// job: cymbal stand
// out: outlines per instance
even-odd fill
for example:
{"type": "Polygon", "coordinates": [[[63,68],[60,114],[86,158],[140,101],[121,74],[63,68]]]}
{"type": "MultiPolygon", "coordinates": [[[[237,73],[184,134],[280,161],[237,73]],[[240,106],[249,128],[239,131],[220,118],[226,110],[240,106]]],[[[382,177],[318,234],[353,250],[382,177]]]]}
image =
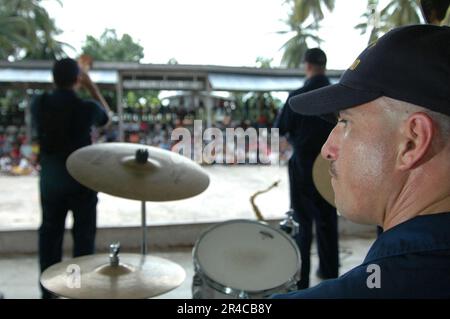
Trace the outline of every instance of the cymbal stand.
{"type": "Polygon", "coordinates": [[[141,251],[142,255],[146,255],[147,251],[147,234],[146,215],[146,203],[147,202],[143,201],[141,203],[141,212],[142,232],[142,240],[141,251]]]}
{"type": "MultiPolygon", "coordinates": [[[[142,200],[141,205],[141,214],[142,236],[142,240],[141,251],[142,255],[146,255],[147,251],[147,235],[146,214],[146,202],[142,200]]],[[[135,154],[135,162],[142,165],[148,163],[148,159],[149,155],[148,151],[145,149],[138,149],[135,154]]]]}

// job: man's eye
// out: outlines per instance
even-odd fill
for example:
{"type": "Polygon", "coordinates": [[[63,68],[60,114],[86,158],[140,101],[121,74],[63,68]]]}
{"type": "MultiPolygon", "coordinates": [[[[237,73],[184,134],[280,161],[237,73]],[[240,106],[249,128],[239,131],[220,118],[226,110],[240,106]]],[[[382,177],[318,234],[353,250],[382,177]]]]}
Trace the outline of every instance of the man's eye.
{"type": "Polygon", "coordinates": [[[338,119],[338,123],[341,123],[345,125],[347,124],[347,120],[343,119],[338,119]]]}

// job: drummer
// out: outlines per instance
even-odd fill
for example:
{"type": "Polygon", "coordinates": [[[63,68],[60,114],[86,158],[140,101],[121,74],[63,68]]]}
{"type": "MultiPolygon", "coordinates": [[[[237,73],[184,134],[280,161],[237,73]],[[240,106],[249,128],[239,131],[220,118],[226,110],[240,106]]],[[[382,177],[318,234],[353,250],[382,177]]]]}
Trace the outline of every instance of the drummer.
{"type": "MultiPolygon", "coordinates": [[[[93,125],[104,126],[108,124],[110,111],[109,107],[98,88],[91,80],[87,73],[81,71],[76,60],[66,58],[55,62],[53,69],[53,77],[56,88],[53,92],[40,95],[34,99],[31,107],[35,137],[40,145],[40,191],[42,214],[42,221],[39,231],[39,260],[41,273],[50,266],[62,260],[62,247],[66,216],[69,210],[73,211],[74,223],[72,233],[74,242],[73,257],[94,253],[95,242],[97,193],[83,186],[74,180],[68,173],[65,166],[66,159],[70,153],[79,148],[91,144],[90,132],[93,125]],[[79,87],[84,87],[90,94],[94,100],[86,100],[79,98],[76,92],[79,87]]],[[[48,298],[52,295],[41,287],[43,298],[48,298]]]]}
{"type": "Polygon", "coordinates": [[[355,222],[382,226],[384,231],[375,241],[362,264],[336,279],[327,280],[312,288],[274,297],[283,298],[450,298],[450,292],[450,98],[449,82],[450,76],[450,27],[426,25],[414,25],[394,29],[367,48],[344,74],[338,84],[297,96],[289,101],[294,111],[307,115],[338,113],[338,122],[322,149],[322,156],[330,161],[330,171],[337,209],[342,215],[355,222]]]}

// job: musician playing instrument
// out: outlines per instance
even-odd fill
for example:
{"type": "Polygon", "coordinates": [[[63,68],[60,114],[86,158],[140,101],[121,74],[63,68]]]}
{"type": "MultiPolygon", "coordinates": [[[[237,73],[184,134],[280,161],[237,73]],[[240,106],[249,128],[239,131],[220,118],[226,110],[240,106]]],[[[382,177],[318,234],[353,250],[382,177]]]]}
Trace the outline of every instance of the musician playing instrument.
{"type": "MultiPolygon", "coordinates": [[[[302,259],[300,280],[298,284],[298,289],[309,288],[310,256],[313,237],[313,223],[315,223],[318,254],[319,254],[319,267],[316,273],[322,278],[337,278],[339,263],[338,246],[337,216],[335,208],[326,201],[321,195],[314,184],[312,174],[314,162],[320,152],[321,147],[332,129],[332,125],[319,117],[305,116],[293,112],[286,101],[275,123],[275,127],[279,128],[280,135],[288,136],[288,139],[294,150],[288,164],[290,195],[290,203],[294,218],[299,224],[299,231],[295,238],[300,250],[302,259]]],[[[325,73],[327,59],[325,54],[320,48],[313,48],[306,52],[304,58],[306,80],[303,87],[290,93],[289,98],[295,95],[301,94],[329,85],[329,80],[325,73]]]]}
{"type": "MultiPolygon", "coordinates": [[[[36,138],[40,145],[40,190],[42,213],[42,221],[39,231],[39,260],[41,273],[50,266],[62,260],[62,248],[66,217],[69,209],[73,212],[74,222],[72,233],[74,241],[73,255],[75,257],[94,253],[95,244],[97,193],[81,185],[68,174],[65,164],[67,157],[78,148],[91,144],[91,126],[104,126],[108,124],[110,110],[98,88],[91,80],[86,72],[81,71],[77,61],[67,58],[55,62],[53,69],[53,76],[56,89],[50,93],[45,93],[34,99],[31,109],[36,138]],[[77,96],[76,91],[80,86],[86,88],[94,100],[83,100],[77,96]]],[[[42,287],[42,298],[48,298],[52,295],[42,287]]]]}

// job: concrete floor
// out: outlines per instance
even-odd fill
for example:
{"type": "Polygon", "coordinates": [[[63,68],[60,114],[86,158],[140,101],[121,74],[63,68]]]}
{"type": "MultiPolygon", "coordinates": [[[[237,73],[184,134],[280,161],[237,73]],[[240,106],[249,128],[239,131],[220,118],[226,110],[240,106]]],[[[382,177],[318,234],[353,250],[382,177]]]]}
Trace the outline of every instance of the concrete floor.
{"type": "MultiPolygon", "coordinates": [[[[39,298],[38,281],[38,272],[37,259],[35,255],[9,255],[0,257],[0,290],[6,299],[32,299],[39,298]]],[[[181,265],[186,272],[186,279],[181,286],[168,293],[157,297],[159,299],[188,299],[192,298],[191,290],[192,278],[194,274],[192,259],[192,248],[175,248],[169,250],[150,253],[152,255],[168,259],[181,265]]],[[[341,264],[340,273],[343,274],[355,266],[361,263],[374,239],[372,238],[362,238],[346,237],[340,239],[340,260],[341,264]]],[[[319,260],[313,246],[312,258],[311,284],[314,285],[320,282],[320,279],[315,276],[315,271],[319,260]]]]}

